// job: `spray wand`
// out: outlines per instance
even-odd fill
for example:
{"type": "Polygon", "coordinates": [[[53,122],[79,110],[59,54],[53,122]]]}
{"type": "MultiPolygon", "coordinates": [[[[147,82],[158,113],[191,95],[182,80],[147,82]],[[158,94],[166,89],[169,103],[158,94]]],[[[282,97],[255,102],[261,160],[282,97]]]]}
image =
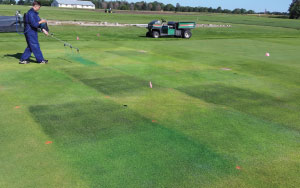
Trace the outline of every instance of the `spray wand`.
{"type": "Polygon", "coordinates": [[[49,29],[47,25],[47,23],[44,23],[40,24],[40,29],[46,36],[50,36],[49,35],[56,40],[60,42],[64,43],[64,47],[66,47],[66,46],[71,48],[72,50],[73,48],[77,50],[78,54],[79,53],[79,49],[75,47],[74,48],[71,44],[64,41],[56,37],[55,37],[53,33],[49,33],[49,29]]]}
{"type": "Polygon", "coordinates": [[[64,47],[70,47],[72,50],[73,48],[77,50],[78,54],[79,52],[79,48],[73,47],[71,44],[64,41],[56,37],[55,37],[53,33],[50,33],[50,36],[60,42],[64,43],[64,47]]]}

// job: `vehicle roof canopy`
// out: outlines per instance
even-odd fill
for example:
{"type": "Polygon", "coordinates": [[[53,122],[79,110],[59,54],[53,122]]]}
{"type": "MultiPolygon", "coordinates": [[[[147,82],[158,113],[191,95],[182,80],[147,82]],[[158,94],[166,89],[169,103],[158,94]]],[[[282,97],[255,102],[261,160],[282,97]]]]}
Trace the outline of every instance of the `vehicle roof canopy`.
{"type": "Polygon", "coordinates": [[[150,24],[161,24],[161,21],[157,20],[154,20],[149,23],[150,24]]]}

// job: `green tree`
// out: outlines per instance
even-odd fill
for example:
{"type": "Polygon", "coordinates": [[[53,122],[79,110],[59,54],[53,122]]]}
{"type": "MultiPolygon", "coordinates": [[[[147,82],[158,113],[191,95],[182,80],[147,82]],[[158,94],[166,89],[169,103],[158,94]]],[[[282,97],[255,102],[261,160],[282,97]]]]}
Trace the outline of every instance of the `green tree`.
{"type": "Polygon", "coordinates": [[[188,12],[188,7],[182,6],[180,11],[183,12],[188,12]]]}
{"type": "Polygon", "coordinates": [[[108,8],[109,8],[113,9],[113,7],[114,9],[113,4],[111,0],[108,4],[108,8]]]}
{"type": "Polygon", "coordinates": [[[241,14],[241,9],[237,8],[233,10],[232,13],[235,14],[241,14]]]}
{"type": "Polygon", "coordinates": [[[24,0],[19,0],[17,4],[20,5],[24,5],[25,1],[24,3],[24,0]]]}
{"type": "Polygon", "coordinates": [[[129,10],[129,8],[127,4],[123,4],[120,6],[120,10],[129,10]]]}
{"type": "Polygon", "coordinates": [[[147,10],[147,3],[143,1],[142,10],[147,10]]]}
{"type": "Polygon", "coordinates": [[[39,2],[40,2],[42,6],[51,6],[51,2],[52,4],[53,0],[39,0],[39,2]]]}
{"type": "Polygon", "coordinates": [[[33,1],[34,0],[25,0],[24,5],[32,5],[33,1]]]}
{"type": "Polygon", "coordinates": [[[168,4],[164,7],[164,11],[174,11],[175,9],[175,8],[172,4],[168,4]]]}
{"type": "Polygon", "coordinates": [[[199,10],[199,12],[208,12],[208,8],[206,7],[200,7],[199,10]]]}
{"type": "Polygon", "coordinates": [[[10,2],[10,0],[0,0],[0,4],[9,4],[10,2]]]}
{"type": "Polygon", "coordinates": [[[106,9],[107,9],[107,5],[108,7],[107,2],[103,1],[101,4],[101,8],[106,9]]]}
{"type": "Polygon", "coordinates": [[[154,4],[150,3],[149,2],[147,10],[152,10],[153,6],[153,5],[154,4]]]}
{"type": "Polygon", "coordinates": [[[16,1],[14,0],[2,0],[1,2],[0,0],[0,4],[16,4],[16,1]]]}
{"type": "Polygon", "coordinates": [[[243,8],[241,10],[241,14],[246,14],[247,12],[247,10],[243,8]]]}
{"type": "Polygon", "coordinates": [[[181,11],[181,7],[179,3],[176,4],[175,12],[177,12],[181,11]]]}
{"type": "Polygon", "coordinates": [[[253,10],[249,10],[248,9],[247,14],[255,14],[255,11],[253,10]]]}
{"type": "Polygon", "coordinates": [[[135,4],[134,3],[130,3],[129,8],[132,12],[135,8],[135,4]]]}
{"type": "Polygon", "coordinates": [[[289,10],[290,16],[289,15],[290,19],[296,19],[300,18],[300,0],[293,0],[290,6],[289,10]]]}
{"type": "Polygon", "coordinates": [[[225,9],[221,12],[223,13],[227,13],[227,14],[232,12],[232,11],[228,9],[225,9]]]}

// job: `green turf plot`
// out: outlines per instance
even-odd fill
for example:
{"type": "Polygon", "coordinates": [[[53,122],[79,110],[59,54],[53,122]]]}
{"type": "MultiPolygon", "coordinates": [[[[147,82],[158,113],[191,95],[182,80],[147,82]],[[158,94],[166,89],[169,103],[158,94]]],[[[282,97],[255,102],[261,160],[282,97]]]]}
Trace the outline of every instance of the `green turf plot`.
{"type": "Polygon", "coordinates": [[[106,101],[91,101],[82,103],[70,103],[59,105],[54,105],[32,106],[29,110],[32,114],[36,122],[40,124],[47,135],[52,139],[54,143],[69,160],[75,168],[86,181],[90,182],[90,186],[95,187],[118,187],[122,186],[129,187],[157,187],[174,186],[178,187],[192,185],[196,187],[209,184],[221,177],[225,177],[235,172],[233,166],[232,159],[223,157],[202,144],[177,131],[167,128],[160,124],[143,117],[123,106],[106,101]]]}
{"type": "MultiPolygon", "coordinates": [[[[85,84],[86,85],[91,87],[106,95],[115,95],[127,93],[131,93],[137,91],[148,88],[148,81],[143,80],[136,77],[125,74],[119,71],[118,70],[100,67],[101,68],[94,69],[90,74],[86,74],[82,72],[82,68],[80,69],[69,69],[65,70],[66,73],[85,84]]],[[[87,71],[91,69],[83,69],[87,71]]]]}
{"type": "Polygon", "coordinates": [[[228,106],[243,112],[245,112],[270,121],[279,122],[284,123],[281,125],[289,128],[299,130],[298,124],[292,121],[298,118],[296,113],[300,110],[298,105],[291,104],[295,97],[289,98],[277,98],[264,94],[241,88],[234,87],[226,85],[216,84],[212,84],[210,85],[199,85],[177,88],[181,91],[193,96],[214,104],[228,106]],[[281,120],[285,119],[285,121],[281,120]]]}
{"type": "Polygon", "coordinates": [[[76,62],[78,62],[84,65],[90,66],[88,65],[97,65],[96,63],[87,59],[82,57],[82,56],[79,55],[81,54],[73,54],[70,56],[69,54],[67,57],[72,60],[76,62]]]}

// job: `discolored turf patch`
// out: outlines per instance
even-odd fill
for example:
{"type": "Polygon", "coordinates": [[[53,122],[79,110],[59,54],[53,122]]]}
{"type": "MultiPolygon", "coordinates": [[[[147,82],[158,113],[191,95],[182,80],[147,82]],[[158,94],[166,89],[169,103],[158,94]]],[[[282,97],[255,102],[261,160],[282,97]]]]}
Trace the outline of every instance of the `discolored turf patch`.
{"type": "Polygon", "coordinates": [[[148,89],[149,85],[149,82],[138,78],[133,76],[127,75],[117,70],[106,68],[100,68],[98,69],[85,69],[85,71],[80,70],[76,69],[71,69],[65,70],[66,73],[77,79],[86,85],[95,89],[102,93],[106,94],[107,95],[115,95],[134,92],[135,91],[139,91],[143,89],[148,89]]]}
{"type": "Polygon", "coordinates": [[[79,54],[72,54],[70,55],[71,54],[67,55],[67,58],[79,63],[84,65],[89,66],[97,65],[98,64],[94,62],[87,59],[83,57],[79,54]]]}
{"type": "Polygon", "coordinates": [[[130,50],[120,50],[118,51],[105,51],[105,52],[118,55],[120,56],[129,57],[142,56],[144,51],[140,52],[142,51],[130,50]]]}
{"type": "Polygon", "coordinates": [[[110,101],[90,101],[83,103],[71,103],[56,105],[47,105],[31,106],[29,109],[36,122],[40,124],[45,133],[49,135],[55,145],[71,160],[71,164],[92,187],[163,187],[167,186],[172,187],[184,187],[192,184],[196,186],[206,185],[220,177],[224,177],[235,172],[233,160],[218,154],[205,145],[197,142],[180,132],[165,127],[161,124],[157,123],[152,123],[151,119],[145,118],[127,108],[120,105],[115,104],[110,101]]]}
{"type": "Polygon", "coordinates": [[[300,110],[297,105],[289,103],[289,99],[281,99],[277,98],[264,94],[245,89],[227,85],[221,84],[212,84],[210,85],[198,85],[178,88],[178,90],[187,94],[193,97],[199,98],[207,102],[219,105],[223,105],[228,106],[240,111],[263,118],[276,123],[283,123],[287,127],[299,130],[299,127],[295,124],[293,124],[293,119],[297,116],[296,112],[300,110]],[[281,122],[281,117],[285,117],[285,119],[290,119],[290,121],[281,122]]]}
{"type": "Polygon", "coordinates": [[[31,106],[30,111],[33,115],[35,120],[42,125],[43,130],[49,135],[63,144],[72,144],[86,142],[110,138],[116,135],[121,134],[129,133],[141,127],[137,126],[133,126],[134,116],[129,113],[126,109],[121,106],[112,104],[105,102],[100,102],[91,101],[86,103],[71,103],[59,105],[45,105],[31,106]]]}
{"type": "Polygon", "coordinates": [[[148,82],[131,76],[118,76],[116,77],[99,78],[93,79],[82,79],[81,81],[85,84],[96,89],[101,92],[105,94],[111,95],[121,93],[131,92],[137,90],[148,87],[148,82]]]}
{"type": "Polygon", "coordinates": [[[214,84],[210,85],[201,85],[191,86],[183,88],[179,88],[179,90],[184,92],[194,97],[200,98],[208,102],[216,104],[224,105],[228,105],[238,109],[247,106],[251,108],[251,106],[258,106],[271,104],[275,102],[276,101],[277,103],[282,102],[275,99],[270,96],[258,93],[248,90],[236,87],[224,85],[222,84],[214,84]]]}
{"type": "MultiPolygon", "coordinates": [[[[130,59],[131,61],[135,60],[137,62],[141,63],[141,62],[145,63],[149,63],[149,60],[157,61],[157,55],[153,54],[150,54],[149,52],[142,50],[130,49],[132,50],[125,49],[123,50],[118,50],[104,51],[107,53],[112,55],[119,56],[123,58],[130,59]]],[[[166,57],[164,60],[168,60],[166,57]]],[[[160,58],[162,58],[161,56],[160,58]]]]}

